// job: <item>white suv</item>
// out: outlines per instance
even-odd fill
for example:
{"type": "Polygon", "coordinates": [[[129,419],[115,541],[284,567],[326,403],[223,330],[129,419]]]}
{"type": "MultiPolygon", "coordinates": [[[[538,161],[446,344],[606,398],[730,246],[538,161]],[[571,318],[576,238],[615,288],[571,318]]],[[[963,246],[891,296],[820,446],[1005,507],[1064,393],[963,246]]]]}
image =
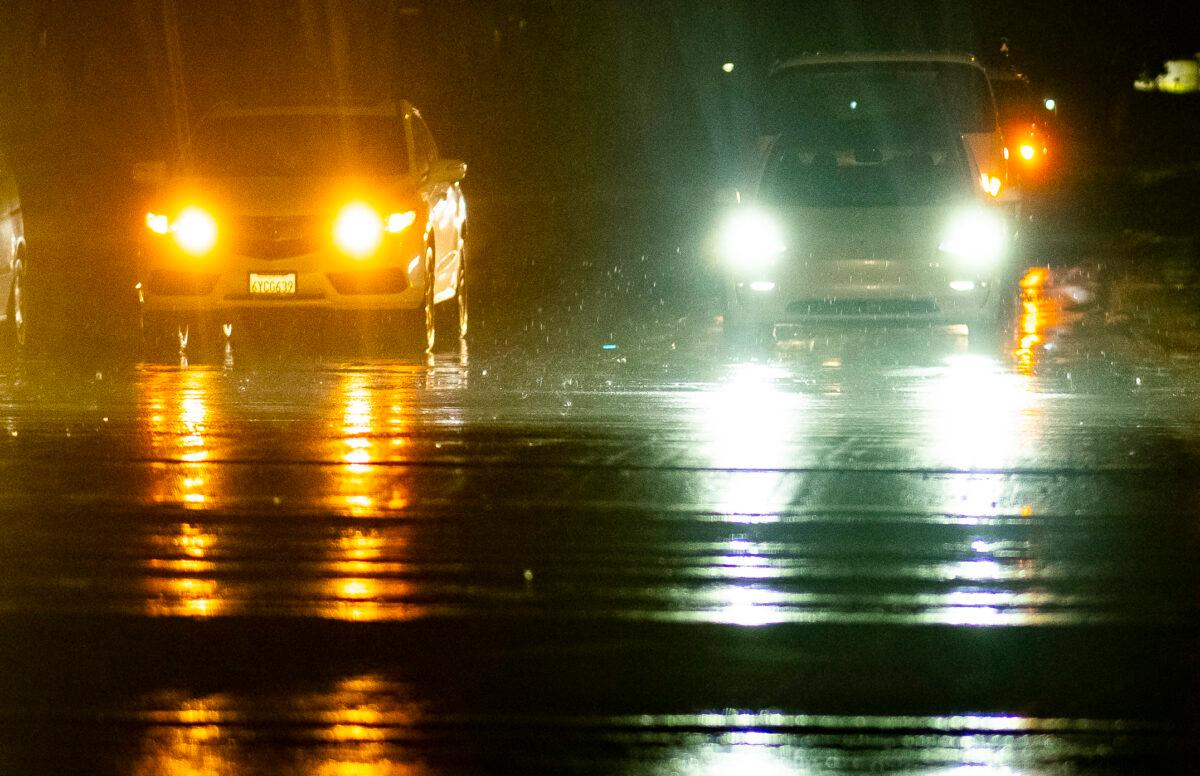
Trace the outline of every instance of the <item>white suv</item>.
{"type": "Polygon", "coordinates": [[[772,75],[766,129],[759,143],[736,208],[726,215],[718,245],[727,278],[726,330],[763,339],[780,325],[820,319],[892,318],[993,328],[1009,305],[1013,283],[1012,222],[1007,208],[999,204],[1006,179],[1002,140],[986,72],[972,58],[945,54],[860,54],[801,58],[778,65],[772,75]]]}
{"type": "Polygon", "coordinates": [[[197,126],[190,146],[148,213],[139,287],[147,329],[186,344],[197,328],[212,337],[234,321],[284,311],[305,313],[414,313],[415,320],[398,326],[396,336],[410,336],[429,350],[436,340],[435,305],[455,306],[454,337],[465,336],[467,328],[465,273],[466,206],[460,186],[467,168],[463,162],[442,159],[422,117],[414,107],[405,102],[378,106],[295,106],[215,109],[197,126]]]}

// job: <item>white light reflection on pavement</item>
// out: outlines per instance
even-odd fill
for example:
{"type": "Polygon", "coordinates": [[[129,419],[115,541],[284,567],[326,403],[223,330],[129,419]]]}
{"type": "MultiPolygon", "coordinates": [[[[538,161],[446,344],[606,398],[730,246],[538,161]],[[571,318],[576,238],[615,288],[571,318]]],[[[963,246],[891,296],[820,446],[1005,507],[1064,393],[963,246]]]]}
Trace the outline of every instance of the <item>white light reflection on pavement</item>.
{"type": "Polygon", "coordinates": [[[731,365],[731,371],[719,385],[700,395],[692,420],[701,444],[700,456],[706,465],[718,471],[711,475],[710,499],[716,511],[732,522],[775,522],[780,511],[790,504],[793,494],[790,480],[783,471],[795,465],[794,442],[800,432],[809,397],[803,393],[785,391],[779,383],[790,374],[782,367],[751,363],[731,365]]]}
{"type": "MultiPolygon", "coordinates": [[[[747,525],[777,522],[794,497],[795,481],[787,470],[795,465],[795,441],[800,431],[809,398],[803,393],[784,390],[782,382],[790,373],[782,367],[751,363],[736,363],[718,386],[702,395],[702,403],[695,408],[693,416],[703,462],[714,471],[707,473],[708,501],[718,516],[726,522],[747,525]]],[[[736,584],[723,584],[703,591],[699,604],[715,622],[754,627],[786,620],[785,594],[764,585],[762,581],[779,576],[769,557],[750,536],[732,536],[714,560],[721,578],[728,580],[750,580],[736,584]]]]}
{"type": "Polygon", "coordinates": [[[945,366],[934,373],[931,379],[919,387],[918,410],[924,419],[931,465],[961,470],[998,470],[1018,466],[1024,461],[1036,461],[1042,397],[1035,392],[1033,378],[1006,370],[994,359],[976,355],[953,355],[946,359],[945,366]]]}
{"type": "MultiPolygon", "coordinates": [[[[1030,507],[1019,499],[1011,476],[1001,473],[1038,460],[1044,396],[1036,392],[1034,377],[1005,369],[997,360],[975,355],[952,355],[923,392],[922,405],[932,465],[962,472],[940,479],[944,508],[961,525],[988,525],[999,519],[1010,519],[1029,513],[1030,507]]],[[[930,575],[952,586],[927,608],[924,620],[942,624],[976,627],[1027,625],[1036,622],[1038,593],[1025,587],[1034,574],[1029,547],[1016,548],[1003,542],[974,538],[961,548],[958,558],[938,563],[930,575]]]]}

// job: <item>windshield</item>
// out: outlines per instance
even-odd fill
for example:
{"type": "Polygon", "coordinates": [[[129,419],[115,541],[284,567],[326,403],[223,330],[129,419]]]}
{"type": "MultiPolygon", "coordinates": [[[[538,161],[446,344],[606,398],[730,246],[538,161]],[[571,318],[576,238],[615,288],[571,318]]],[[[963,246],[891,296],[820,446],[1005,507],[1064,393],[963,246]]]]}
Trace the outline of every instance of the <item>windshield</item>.
{"type": "Polygon", "coordinates": [[[871,206],[918,206],[942,203],[967,193],[970,176],[961,141],[946,127],[931,126],[920,122],[884,123],[853,119],[815,123],[781,138],[767,161],[761,193],[763,200],[778,205],[818,207],[871,206]]]}
{"type": "Polygon", "coordinates": [[[764,113],[771,134],[814,120],[840,120],[856,116],[889,118],[903,116],[944,116],[961,132],[989,132],[995,129],[995,113],[985,74],[973,66],[949,63],[905,62],[901,61],[798,66],[784,69],[773,76],[769,85],[764,113]]]}
{"type": "Polygon", "coordinates": [[[408,172],[407,155],[402,123],[394,117],[371,116],[291,115],[222,117],[205,122],[197,130],[192,147],[192,173],[204,177],[238,177],[245,176],[278,177],[358,175],[371,176],[396,176],[408,172]]]}

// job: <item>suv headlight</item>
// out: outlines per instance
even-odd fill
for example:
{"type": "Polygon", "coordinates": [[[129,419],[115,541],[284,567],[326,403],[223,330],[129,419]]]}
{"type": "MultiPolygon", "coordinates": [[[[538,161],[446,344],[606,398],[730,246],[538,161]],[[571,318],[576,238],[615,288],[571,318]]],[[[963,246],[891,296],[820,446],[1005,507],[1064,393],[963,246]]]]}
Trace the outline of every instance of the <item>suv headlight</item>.
{"type": "Polygon", "coordinates": [[[1001,217],[981,209],[973,209],[958,213],[951,221],[943,239],[939,246],[940,251],[974,263],[993,263],[1002,257],[1007,247],[1007,228],[1005,222],[1001,217]]]}
{"type": "Polygon", "coordinates": [[[719,240],[720,255],[730,265],[739,269],[755,269],[775,263],[780,255],[786,251],[782,230],[776,220],[765,212],[751,209],[740,209],[730,216],[722,227],[719,240]]]}

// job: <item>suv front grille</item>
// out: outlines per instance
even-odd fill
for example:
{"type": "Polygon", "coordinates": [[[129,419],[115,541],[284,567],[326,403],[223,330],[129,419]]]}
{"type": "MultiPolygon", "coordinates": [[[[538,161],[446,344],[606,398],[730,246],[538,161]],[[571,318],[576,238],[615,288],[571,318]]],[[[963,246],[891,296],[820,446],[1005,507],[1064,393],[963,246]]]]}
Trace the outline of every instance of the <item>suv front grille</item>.
{"type": "Polygon", "coordinates": [[[327,243],[328,237],[325,220],[317,216],[288,216],[284,217],[243,217],[232,220],[230,236],[231,250],[238,255],[263,259],[281,259],[292,258],[317,251],[327,243]]]}
{"type": "Polygon", "coordinates": [[[879,300],[861,299],[818,299],[793,301],[787,307],[787,313],[798,316],[899,317],[933,316],[940,311],[935,301],[926,299],[883,299],[879,300]]]}

